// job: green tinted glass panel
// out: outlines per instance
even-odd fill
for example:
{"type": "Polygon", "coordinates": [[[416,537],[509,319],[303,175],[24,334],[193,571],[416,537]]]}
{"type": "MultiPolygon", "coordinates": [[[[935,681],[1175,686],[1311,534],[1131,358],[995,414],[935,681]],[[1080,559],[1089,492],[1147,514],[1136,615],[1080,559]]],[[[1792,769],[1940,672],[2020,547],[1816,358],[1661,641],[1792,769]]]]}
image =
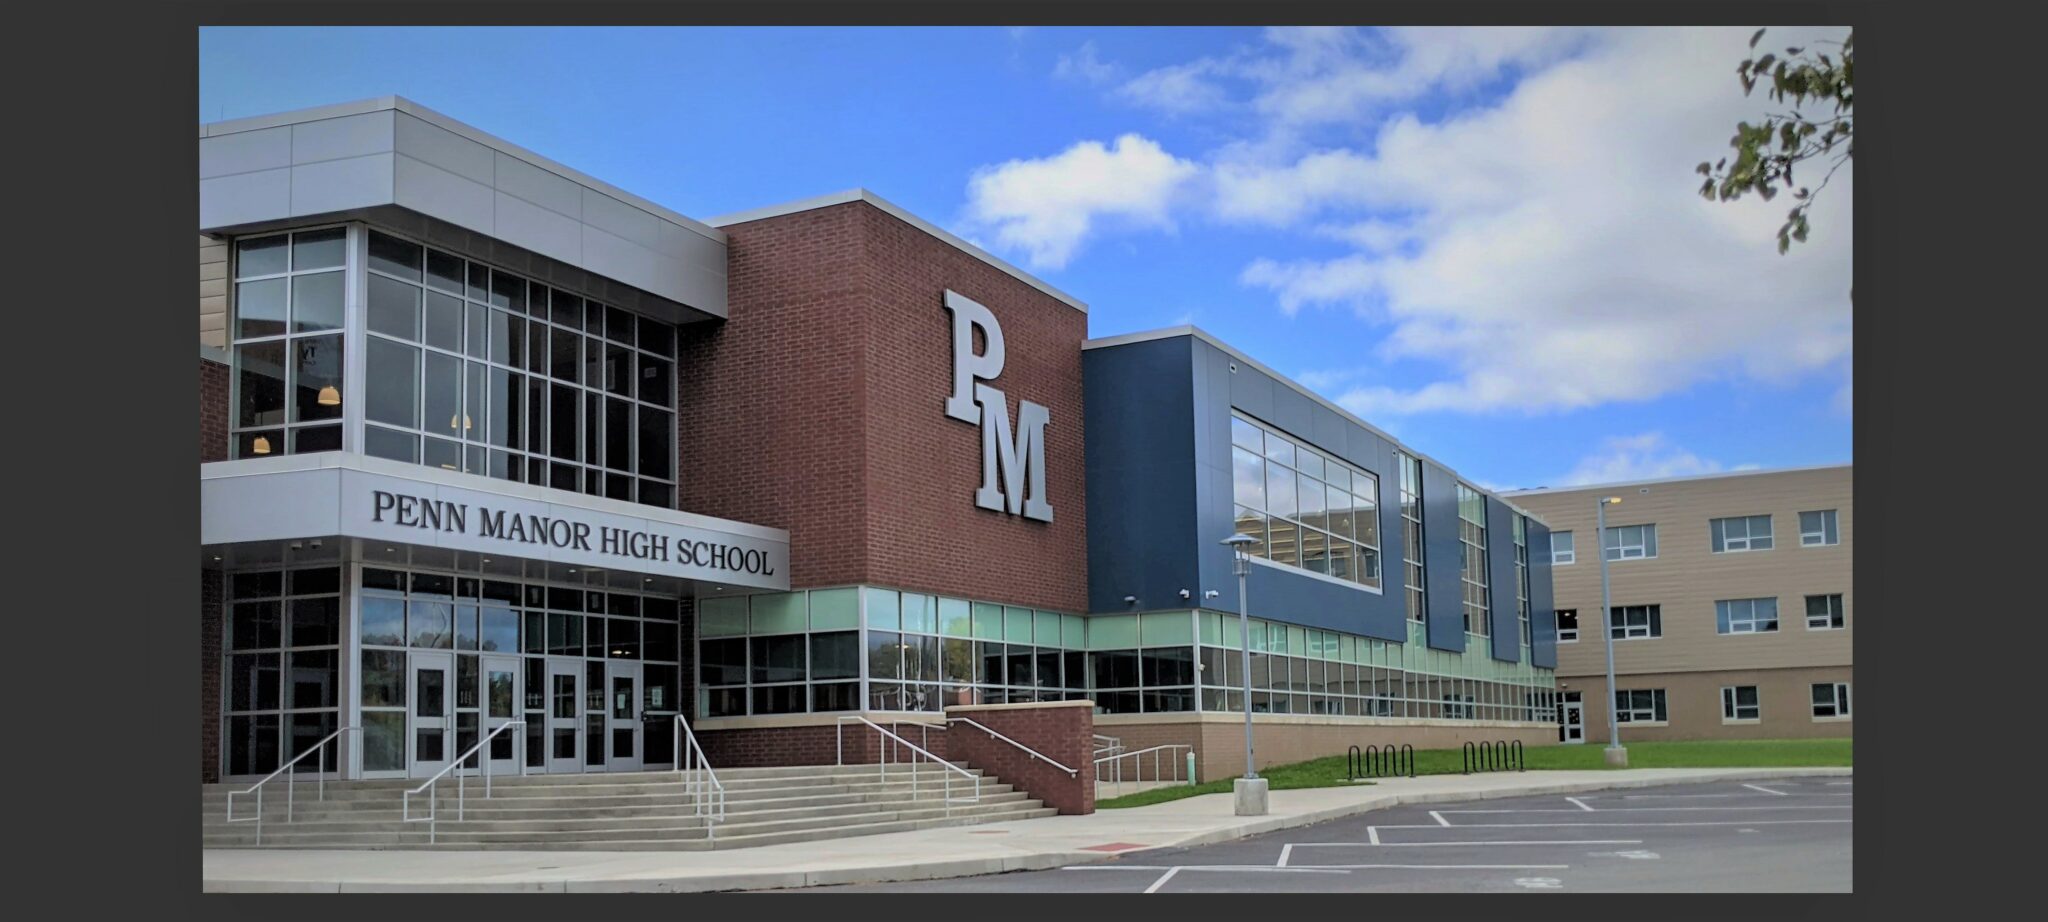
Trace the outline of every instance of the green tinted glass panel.
{"type": "Polygon", "coordinates": [[[1310,653],[1306,640],[1306,629],[1296,626],[1289,626],[1287,636],[1287,652],[1294,655],[1306,655],[1310,653]]]}
{"type": "Polygon", "coordinates": [[[1033,612],[1029,609],[1005,607],[1004,612],[1005,627],[1004,638],[1009,643],[1033,644],[1032,629],[1033,612]]]}
{"type": "Polygon", "coordinates": [[[1141,622],[1140,640],[1143,646],[1182,646],[1194,644],[1194,621],[1191,612],[1171,612],[1147,613],[1140,616],[1141,622]]]}
{"type": "Polygon", "coordinates": [[[1062,645],[1067,649],[1082,650],[1087,649],[1086,638],[1086,619],[1078,615],[1063,615],[1062,645]]]}
{"type": "Polygon", "coordinates": [[[967,637],[972,635],[972,624],[969,604],[966,600],[941,598],[937,604],[940,632],[946,636],[957,637],[967,637]]]}
{"type": "Polygon", "coordinates": [[[699,601],[701,635],[707,637],[744,635],[747,631],[747,599],[743,597],[706,598],[699,601]]]}
{"type": "Polygon", "coordinates": [[[1092,616],[1089,626],[1089,650],[1118,650],[1138,647],[1138,618],[1134,615],[1092,616]]]}
{"type": "Polygon", "coordinates": [[[1199,616],[1200,643],[1211,645],[1220,645],[1224,644],[1222,622],[1220,614],[1213,612],[1201,612],[1199,616]]]}
{"type": "Polygon", "coordinates": [[[864,590],[868,626],[872,629],[895,631],[901,629],[900,596],[897,591],[872,588],[868,588],[864,590]]]}
{"type": "Polygon", "coordinates": [[[1272,650],[1272,626],[1266,622],[1254,619],[1249,622],[1250,640],[1250,648],[1252,652],[1267,652],[1272,650]]]}
{"type": "Polygon", "coordinates": [[[1000,641],[1003,639],[1003,630],[1002,607],[986,603],[973,603],[972,608],[973,635],[976,639],[1000,641]]]}
{"type": "Polygon", "coordinates": [[[935,600],[933,596],[911,593],[903,593],[901,597],[901,625],[903,632],[936,633],[936,623],[935,600]]]}
{"type": "Polygon", "coordinates": [[[814,590],[809,592],[810,619],[814,630],[857,629],[859,624],[858,590],[850,588],[814,590]]]}
{"type": "Polygon", "coordinates": [[[751,596],[751,632],[756,635],[771,634],[802,633],[810,629],[805,594],[801,592],[763,594],[751,596]]]}

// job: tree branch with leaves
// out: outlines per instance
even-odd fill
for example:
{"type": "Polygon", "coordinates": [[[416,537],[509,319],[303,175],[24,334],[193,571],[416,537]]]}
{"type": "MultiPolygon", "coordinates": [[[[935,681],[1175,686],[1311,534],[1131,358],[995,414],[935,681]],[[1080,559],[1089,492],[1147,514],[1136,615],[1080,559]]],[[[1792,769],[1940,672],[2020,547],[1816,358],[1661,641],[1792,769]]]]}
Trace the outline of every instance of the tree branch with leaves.
{"type": "MultiPolygon", "coordinates": [[[[1808,237],[1810,208],[1838,170],[1851,161],[1853,154],[1853,29],[1841,42],[1819,41],[1812,45],[1838,47],[1832,55],[1813,47],[1787,47],[1783,58],[1769,52],[1743,61],[1736,70],[1746,96],[1765,83],[1772,101],[1792,106],[1789,110],[1766,114],[1760,124],[1739,123],[1730,142],[1734,154],[1715,163],[1701,162],[1696,171],[1707,178],[1698,191],[1710,201],[1732,201],[1752,193],[1769,202],[1783,189],[1798,201],[1777,233],[1779,253],[1786,253],[1793,242],[1804,242],[1808,237]],[[1812,189],[1795,183],[1794,168],[1809,161],[1826,164],[1826,172],[1812,189]],[[1832,115],[1808,115],[1806,110],[1831,106],[1832,115]]],[[[1758,29],[1748,44],[1753,52],[1767,30],[1758,29]]]]}

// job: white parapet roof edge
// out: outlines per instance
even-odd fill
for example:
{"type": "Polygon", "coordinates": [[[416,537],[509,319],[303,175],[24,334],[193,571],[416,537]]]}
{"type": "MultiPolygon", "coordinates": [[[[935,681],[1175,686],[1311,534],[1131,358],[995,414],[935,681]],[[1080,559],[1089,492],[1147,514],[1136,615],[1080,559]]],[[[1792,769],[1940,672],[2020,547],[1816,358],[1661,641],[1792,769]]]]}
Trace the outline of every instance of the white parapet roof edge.
{"type": "Polygon", "coordinates": [[[421,120],[647,211],[722,244],[726,241],[723,232],[704,222],[691,218],[455,119],[400,96],[387,95],[355,101],[201,124],[198,135],[203,138],[342,117],[390,109],[405,113],[421,120]]]}
{"type": "Polygon", "coordinates": [[[855,188],[806,199],[736,212],[707,219],[704,223],[716,228],[823,208],[858,201],[864,201],[925,232],[945,243],[1018,279],[1038,290],[1082,312],[1087,313],[1087,304],[1002,259],[919,217],[863,188],[855,188]]]}
{"type": "MultiPolygon", "coordinates": [[[[1084,351],[1143,342],[1184,337],[1196,338],[1263,373],[1392,444],[1403,453],[1428,462],[1449,472],[1456,476],[1456,469],[1416,449],[1316,392],[1200,328],[1191,324],[1086,340],[1082,347],[1084,351]]],[[[1516,512],[1548,527],[1548,522],[1541,517],[1509,501],[1509,492],[1488,490],[1459,477],[1461,482],[1485,495],[1498,498],[1516,512]]]]}
{"type": "Polygon", "coordinates": [[[1522,496],[1602,491],[1616,488],[1766,475],[1846,469],[1853,468],[1853,462],[1773,468],[1760,468],[1617,482],[1593,483],[1559,487],[1540,487],[1505,491],[1503,495],[1522,496]]]}

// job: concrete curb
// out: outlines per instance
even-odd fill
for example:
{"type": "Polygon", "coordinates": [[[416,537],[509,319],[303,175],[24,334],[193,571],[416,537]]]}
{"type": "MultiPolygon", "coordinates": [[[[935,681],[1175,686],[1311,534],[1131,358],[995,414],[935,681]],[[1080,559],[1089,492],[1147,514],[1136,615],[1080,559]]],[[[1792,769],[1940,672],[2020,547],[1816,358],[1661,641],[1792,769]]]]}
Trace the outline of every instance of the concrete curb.
{"type": "Polygon", "coordinates": [[[680,893],[803,888],[839,884],[906,882],[1032,870],[1115,860],[1127,855],[1219,843],[1405,805],[1447,803],[1707,782],[1853,776],[1853,767],[1723,770],[1708,775],[1544,783],[1490,791],[1385,793],[1354,803],[1288,816],[1243,821],[1224,828],[1191,834],[1166,842],[1116,853],[1067,850],[1024,851],[1013,856],[935,861],[905,861],[892,864],[812,870],[785,870],[662,877],[580,880],[350,882],[346,881],[204,880],[202,892],[340,892],[543,892],[558,893],[657,892],[680,893]]]}

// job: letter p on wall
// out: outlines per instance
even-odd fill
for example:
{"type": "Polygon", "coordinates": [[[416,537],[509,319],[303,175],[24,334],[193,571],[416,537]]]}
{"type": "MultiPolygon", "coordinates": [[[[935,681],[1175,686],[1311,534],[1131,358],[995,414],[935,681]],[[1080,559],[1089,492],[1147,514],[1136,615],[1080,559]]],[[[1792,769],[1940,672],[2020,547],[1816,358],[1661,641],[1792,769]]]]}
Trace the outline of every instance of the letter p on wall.
{"type": "Polygon", "coordinates": [[[952,314],[953,388],[945,404],[946,415],[964,422],[977,423],[981,422],[981,411],[976,402],[975,380],[992,381],[1002,373],[1006,359],[1004,341],[999,323],[988,307],[948,289],[944,295],[944,307],[952,314]],[[973,351],[973,330],[977,326],[983,330],[986,342],[985,353],[976,356],[973,351]]]}

